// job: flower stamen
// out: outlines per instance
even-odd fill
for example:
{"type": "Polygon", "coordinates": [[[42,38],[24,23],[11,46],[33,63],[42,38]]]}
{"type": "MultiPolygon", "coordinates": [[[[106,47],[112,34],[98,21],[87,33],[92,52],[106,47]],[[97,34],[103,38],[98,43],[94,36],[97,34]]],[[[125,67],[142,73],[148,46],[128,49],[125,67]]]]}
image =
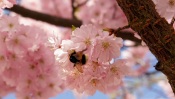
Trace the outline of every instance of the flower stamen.
{"type": "Polygon", "coordinates": [[[170,6],[174,6],[175,5],[175,1],[173,0],[169,0],[169,2],[168,2],[170,6]]]}
{"type": "Polygon", "coordinates": [[[103,48],[106,49],[110,46],[109,42],[103,42],[102,45],[103,48]]]}

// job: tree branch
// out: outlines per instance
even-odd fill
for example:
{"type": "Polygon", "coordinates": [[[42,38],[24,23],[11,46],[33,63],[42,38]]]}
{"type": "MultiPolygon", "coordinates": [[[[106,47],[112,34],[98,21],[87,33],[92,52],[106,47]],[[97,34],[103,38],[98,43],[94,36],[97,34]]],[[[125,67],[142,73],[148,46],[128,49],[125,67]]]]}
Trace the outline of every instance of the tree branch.
{"type": "Polygon", "coordinates": [[[159,62],[158,63],[155,67],[156,67],[156,69],[164,73],[167,77],[169,81],[174,93],[175,93],[175,48],[175,32],[173,26],[166,21],[165,19],[160,17],[160,16],[155,9],[155,5],[152,0],[116,0],[124,12],[132,29],[136,31],[140,35],[142,39],[147,45],[152,53],[155,55],[159,62]]]}
{"type": "Polygon", "coordinates": [[[142,41],[134,36],[134,33],[132,33],[128,31],[118,31],[120,32],[116,32],[113,34],[117,37],[120,37],[125,40],[130,40],[134,42],[135,42],[135,46],[141,45],[141,43],[142,41]]]}
{"type": "Polygon", "coordinates": [[[151,76],[156,74],[160,72],[158,71],[155,71],[151,72],[146,72],[145,75],[147,76],[151,76]]]}
{"type": "Polygon", "coordinates": [[[78,20],[68,19],[57,17],[42,13],[30,10],[25,8],[18,5],[15,5],[11,8],[6,8],[6,10],[9,10],[21,15],[24,17],[32,18],[33,19],[38,20],[49,23],[55,25],[65,27],[72,27],[72,25],[76,26],[77,27],[81,25],[82,23],[82,22],[78,20]]]}

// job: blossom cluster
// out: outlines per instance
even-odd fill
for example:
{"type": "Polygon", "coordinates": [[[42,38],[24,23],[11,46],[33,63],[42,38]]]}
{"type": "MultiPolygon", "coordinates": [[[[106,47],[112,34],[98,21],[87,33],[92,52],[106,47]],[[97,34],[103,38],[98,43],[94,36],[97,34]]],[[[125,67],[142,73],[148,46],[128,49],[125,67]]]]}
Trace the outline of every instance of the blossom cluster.
{"type": "Polygon", "coordinates": [[[153,0],[154,4],[155,2],[156,8],[156,9],[160,15],[169,21],[172,21],[170,20],[174,17],[175,13],[175,0],[153,0]]]}
{"type": "Polygon", "coordinates": [[[55,50],[55,52],[57,63],[60,67],[62,77],[65,81],[65,86],[80,93],[84,93],[90,95],[94,94],[97,90],[98,90],[104,93],[108,93],[117,90],[117,86],[118,87],[123,84],[122,83],[122,78],[126,75],[128,75],[130,71],[128,67],[126,65],[126,60],[118,59],[120,55],[120,49],[122,46],[123,40],[120,38],[113,35],[108,35],[110,34],[106,31],[101,30],[103,29],[98,28],[94,25],[88,24],[90,25],[83,25],[79,28],[77,28],[72,32],[71,39],[69,40],[63,40],[60,47],[55,50]]]}
{"type": "Polygon", "coordinates": [[[48,0],[43,2],[42,0],[39,1],[42,2],[41,5],[41,7],[44,12],[52,15],[61,17],[66,18],[71,18],[71,13],[72,11],[71,6],[71,2],[70,1],[72,0],[51,0],[53,1],[48,0]],[[45,9],[46,8],[48,9],[45,9]],[[44,9],[46,10],[43,10],[44,9]]]}
{"type": "Polygon", "coordinates": [[[132,47],[128,48],[120,53],[122,53],[122,58],[127,59],[127,65],[133,68],[133,71],[131,75],[133,76],[137,76],[144,75],[145,71],[146,73],[150,67],[150,58],[148,58],[146,57],[149,51],[147,46],[135,46],[137,47],[132,47]]]}
{"type": "Polygon", "coordinates": [[[122,11],[121,9],[116,2],[116,0],[107,0],[109,1],[103,0],[88,0],[88,1],[85,6],[80,7],[80,8],[76,13],[77,18],[83,21],[84,24],[89,24],[89,23],[98,25],[98,26],[103,28],[105,27],[112,28],[116,28],[121,27],[127,25],[127,21],[126,17],[122,11]]]}
{"type": "MultiPolygon", "coordinates": [[[[140,84],[138,84],[138,80],[134,80],[134,84],[125,80],[123,83],[122,78],[127,75],[136,76],[144,75],[148,70],[150,66],[149,63],[150,59],[144,59],[148,51],[148,48],[144,46],[124,45],[122,52],[123,55],[120,55],[120,50],[123,45],[123,40],[99,28],[111,28],[115,29],[128,24],[125,16],[119,6],[117,5],[116,0],[45,0],[43,3],[43,0],[20,0],[20,5],[24,6],[35,11],[38,11],[56,16],[66,18],[72,18],[72,8],[71,1],[74,1],[75,11],[74,13],[77,19],[82,21],[85,24],[96,24],[94,25],[84,25],[74,30],[70,36],[70,31],[64,28],[56,27],[51,29],[52,26],[47,26],[46,23],[38,23],[29,19],[23,18],[20,17],[20,20],[27,20],[26,24],[32,23],[33,27],[22,25],[18,23],[18,17],[12,17],[4,16],[0,18],[0,78],[1,76],[0,85],[1,88],[0,93],[0,97],[12,92],[16,92],[17,99],[47,99],[59,93],[66,88],[76,90],[77,95],[83,93],[87,95],[92,95],[98,90],[104,93],[110,93],[113,91],[119,91],[117,88],[124,84],[123,88],[125,89],[122,95],[126,93],[125,98],[130,99],[135,97],[131,95],[131,92],[139,86],[145,85],[150,79],[145,81],[139,77],[140,84]],[[50,32],[54,33],[53,38],[49,38],[51,42],[48,43],[48,35],[42,30],[38,28],[44,28],[50,32]],[[128,60],[118,59],[122,57],[126,58],[128,60]],[[129,66],[135,70],[130,70],[128,66],[129,66]],[[129,88],[127,84],[130,84],[129,88]],[[144,84],[140,83],[144,82],[144,84]],[[69,39],[71,40],[64,40],[69,39]]],[[[174,15],[175,10],[174,9],[175,0],[153,0],[160,15],[170,21],[174,15]]],[[[0,0],[0,6],[2,9],[7,7],[10,8],[16,3],[16,0],[0,0]]],[[[10,15],[14,15],[14,13],[10,13],[10,15]]],[[[150,83],[153,84],[151,79],[150,83]]]]}
{"type": "Polygon", "coordinates": [[[1,87],[0,96],[3,96],[10,92],[15,92],[17,97],[17,99],[48,99],[48,98],[58,94],[62,89],[62,84],[60,78],[58,74],[58,66],[56,66],[54,53],[48,45],[48,41],[47,34],[43,31],[40,29],[35,27],[25,26],[21,24],[18,23],[18,18],[16,17],[3,16],[0,20],[0,25],[1,23],[0,30],[0,78],[1,76],[0,85],[1,87]]]}
{"type": "Polygon", "coordinates": [[[13,6],[13,4],[16,4],[16,0],[1,0],[0,3],[0,8],[3,8],[8,7],[9,8],[13,6]]]}
{"type": "MultiPolygon", "coordinates": [[[[74,0],[75,11],[74,15],[75,15],[77,19],[82,20],[84,24],[95,24],[100,27],[104,28],[108,27],[109,28],[116,28],[121,27],[127,25],[127,21],[126,17],[116,2],[116,0],[109,0],[107,3],[106,0],[74,0]],[[80,5],[82,6],[77,6],[80,5]]],[[[44,2],[42,1],[44,0],[26,0],[21,2],[21,5],[26,7],[30,9],[32,9],[45,13],[56,16],[66,18],[72,19],[72,12],[73,10],[71,6],[71,0],[63,0],[65,1],[59,0],[48,0],[44,2]],[[34,6],[36,7],[33,7],[34,6]]]]}

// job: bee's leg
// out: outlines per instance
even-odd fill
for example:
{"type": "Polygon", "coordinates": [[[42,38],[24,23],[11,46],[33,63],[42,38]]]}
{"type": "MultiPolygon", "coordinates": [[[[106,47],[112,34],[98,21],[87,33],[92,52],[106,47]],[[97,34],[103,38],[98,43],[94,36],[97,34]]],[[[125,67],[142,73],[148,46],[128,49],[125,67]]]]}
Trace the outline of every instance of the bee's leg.
{"type": "Polygon", "coordinates": [[[81,62],[83,66],[85,63],[86,65],[86,60],[87,62],[86,57],[83,53],[82,58],[81,62]]]}
{"type": "Polygon", "coordinates": [[[82,64],[76,64],[76,66],[75,66],[79,72],[83,73],[83,69],[82,64]]]}

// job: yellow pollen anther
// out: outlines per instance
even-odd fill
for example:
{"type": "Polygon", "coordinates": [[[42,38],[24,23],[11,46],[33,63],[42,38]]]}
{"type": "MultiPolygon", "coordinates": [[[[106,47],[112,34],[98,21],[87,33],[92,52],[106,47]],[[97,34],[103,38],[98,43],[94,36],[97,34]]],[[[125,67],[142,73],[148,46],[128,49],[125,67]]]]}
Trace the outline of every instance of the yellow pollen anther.
{"type": "Polygon", "coordinates": [[[170,6],[174,6],[175,4],[175,0],[169,0],[169,2],[168,2],[170,6]]]}
{"type": "Polygon", "coordinates": [[[30,65],[30,69],[34,70],[35,69],[35,65],[30,65]]]}
{"type": "Polygon", "coordinates": [[[96,79],[92,79],[91,82],[93,86],[96,86],[97,85],[97,81],[99,80],[96,79]]]}
{"type": "Polygon", "coordinates": [[[15,54],[12,54],[12,58],[15,59],[17,58],[15,54]]]}
{"type": "Polygon", "coordinates": [[[117,72],[117,68],[115,67],[113,67],[110,69],[112,73],[116,73],[117,72]]]}
{"type": "Polygon", "coordinates": [[[39,91],[38,90],[37,95],[41,97],[42,95],[43,94],[39,91]]]}
{"type": "Polygon", "coordinates": [[[95,16],[99,16],[101,14],[99,12],[95,12],[95,16]]]}
{"type": "Polygon", "coordinates": [[[37,77],[40,79],[44,80],[44,75],[41,74],[37,77]]]}
{"type": "Polygon", "coordinates": [[[15,39],[14,40],[14,44],[19,44],[19,40],[17,38],[15,39]]]}
{"type": "Polygon", "coordinates": [[[4,60],[4,56],[0,56],[0,61],[4,60]]]}
{"type": "Polygon", "coordinates": [[[23,99],[30,99],[29,96],[25,96],[25,98],[23,99]]]}
{"type": "Polygon", "coordinates": [[[103,48],[106,49],[110,46],[109,42],[103,42],[102,45],[103,48]]]}
{"type": "Polygon", "coordinates": [[[33,82],[29,79],[27,81],[28,86],[29,85],[33,82]]]}
{"type": "Polygon", "coordinates": [[[89,38],[84,41],[84,42],[86,45],[90,45],[91,43],[91,42],[89,38]]]}
{"type": "Polygon", "coordinates": [[[11,23],[9,25],[10,28],[13,28],[14,25],[11,23]]]}
{"type": "Polygon", "coordinates": [[[54,86],[53,82],[52,84],[51,82],[49,85],[50,88],[53,88],[54,86]]]}

